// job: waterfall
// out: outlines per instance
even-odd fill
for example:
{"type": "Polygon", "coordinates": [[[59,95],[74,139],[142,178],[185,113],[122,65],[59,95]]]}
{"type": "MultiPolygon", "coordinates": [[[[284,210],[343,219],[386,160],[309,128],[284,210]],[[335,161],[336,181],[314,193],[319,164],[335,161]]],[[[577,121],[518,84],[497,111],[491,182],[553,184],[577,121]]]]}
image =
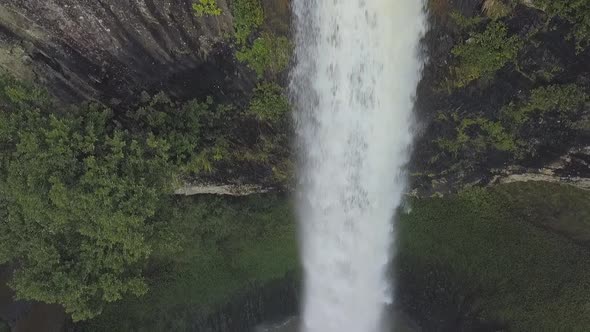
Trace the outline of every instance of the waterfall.
{"type": "Polygon", "coordinates": [[[422,66],[418,50],[419,41],[425,29],[424,5],[421,0],[292,0],[295,19],[295,66],[291,75],[290,93],[295,107],[295,118],[299,156],[298,212],[300,221],[301,253],[304,272],[304,287],[302,317],[302,329],[307,332],[371,332],[381,331],[385,305],[391,302],[391,284],[386,275],[395,233],[392,218],[405,190],[404,166],[408,161],[411,132],[413,101],[422,66]]]}

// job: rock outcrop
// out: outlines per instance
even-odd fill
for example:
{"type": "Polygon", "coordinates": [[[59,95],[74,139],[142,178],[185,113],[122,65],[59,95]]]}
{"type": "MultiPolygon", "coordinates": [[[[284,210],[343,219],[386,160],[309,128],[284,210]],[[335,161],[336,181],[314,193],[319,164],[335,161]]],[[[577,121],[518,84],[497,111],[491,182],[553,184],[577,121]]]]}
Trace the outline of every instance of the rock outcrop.
{"type": "Polygon", "coordinates": [[[503,169],[494,171],[495,175],[490,184],[530,181],[542,181],[568,184],[586,190],[590,190],[590,145],[583,148],[576,148],[571,150],[565,155],[553,162],[548,164],[541,168],[529,168],[518,166],[513,166],[503,169]]]}
{"type": "Polygon", "coordinates": [[[176,97],[183,98],[211,95],[222,98],[232,98],[232,94],[241,94],[253,86],[247,75],[243,75],[244,68],[235,63],[229,44],[223,41],[233,31],[231,14],[226,0],[217,0],[223,14],[215,17],[198,17],[191,8],[192,0],[132,0],[124,1],[102,0],[90,1],[68,0],[4,0],[0,5],[0,67],[21,78],[35,81],[49,88],[63,102],[76,102],[92,99],[111,105],[133,102],[138,92],[163,90],[176,97]]]}
{"type": "Polygon", "coordinates": [[[246,196],[254,194],[259,194],[271,192],[273,189],[257,185],[239,185],[217,184],[187,184],[173,192],[177,195],[191,196],[194,195],[215,195],[238,196],[246,196]]]}

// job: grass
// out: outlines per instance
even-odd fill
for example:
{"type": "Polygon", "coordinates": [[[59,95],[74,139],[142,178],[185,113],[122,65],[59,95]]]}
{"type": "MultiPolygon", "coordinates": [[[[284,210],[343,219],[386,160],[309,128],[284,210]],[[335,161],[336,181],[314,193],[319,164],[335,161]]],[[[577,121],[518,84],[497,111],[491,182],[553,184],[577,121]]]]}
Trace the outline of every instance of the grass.
{"type": "MultiPolygon", "coordinates": [[[[409,201],[411,212],[402,214],[398,226],[398,256],[396,264],[399,303],[428,330],[443,330],[582,331],[590,324],[590,252],[586,242],[590,237],[590,193],[565,185],[536,182],[501,185],[486,189],[474,188],[454,196],[409,201]]],[[[254,284],[276,279],[298,266],[294,223],[291,204],[284,197],[273,195],[238,198],[199,197],[183,199],[176,203],[176,213],[171,213],[173,226],[186,236],[181,240],[182,252],[170,258],[169,254],[158,256],[148,274],[152,291],[140,299],[129,299],[109,308],[103,315],[84,326],[83,331],[183,331],[195,317],[212,312],[254,284]]]]}
{"type": "Polygon", "coordinates": [[[186,331],[188,324],[198,316],[210,313],[253,285],[280,278],[298,267],[295,230],[290,204],[284,197],[272,195],[230,199],[215,197],[201,197],[183,199],[178,204],[173,223],[185,234],[182,252],[172,257],[155,257],[155,267],[149,272],[150,292],[142,298],[125,300],[111,307],[101,316],[83,326],[83,331],[186,331]]]}
{"type": "Polygon", "coordinates": [[[541,184],[537,182],[507,184],[496,188],[497,192],[503,195],[519,208],[517,212],[520,218],[526,219],[533,224],[556,232],[582,245],[590,246],[590,193],[575,187],[549,183],[541,184]]]}
{"type": "Polygon", "coordinates": [[[487,190],[472,189],[453,197],[412,201],[412,212],[402,215],[399,226],[400,249],[397,263],[400,276],[400,299],[415,317],[420,317],[427,326],[439,328],[477,330],[506,328],[515,331],[583,331],[590,325],[590,253],[587,248],[552,230],[537,226],[547,223],[567,234],[576,234],[581,229],[588,235],[589,193],[565,186],[543,183],[520,183],[495,187],[487,190]]]}

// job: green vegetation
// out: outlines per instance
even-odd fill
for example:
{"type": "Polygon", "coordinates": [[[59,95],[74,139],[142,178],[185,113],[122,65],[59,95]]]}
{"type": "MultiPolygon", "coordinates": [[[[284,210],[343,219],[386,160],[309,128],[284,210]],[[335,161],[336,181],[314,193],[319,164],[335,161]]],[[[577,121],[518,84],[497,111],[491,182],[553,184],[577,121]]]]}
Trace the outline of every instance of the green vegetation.
{"type": "Polygon", "coordinates": [[[518,157],[534,156],[539,146],[559,144],[567,140],[572,133],[572,128],[581,118],[587,104],[590,100],[590,97],[580,86],[573,84],[565,85],[551,85],[537,88],[532,90],[528,99],[518,102],[513,102],[504,107],[500,116],[505,128],[516,139],[518,146],[518,157]],[[552,133],[549,137],[546,133],[552,133]]]}
{"type": "Polygon", "coordinates": [[[590,286],[590,250],[563,235],[575,234],[584,228],[584,241],[588,233],[586,218],[590,212],[590,195],[585,191],[556,184],[540,183],[520,183],[494,187],[490,189],[472,189],[455,196],[411,201],[411,213],[402,215],[399,227],[399,256],[397,262],[400,275],[400,294],[402,303],[413,309],[413,314],[424,319],[433,327],[444,328],[448,322],[451,330],[459,328],[451,324],[463,323],[466,330],[477,330],[477,322],[483,321],[494,325],[496,329],[505,329],[517,331],[581,331],[590,325],[588,301],[590,286]],[[551,230],[536,225],[551,227],[551,230]]]}
{"type": "Polygon", "coordinates": [[[230,153],[227,141],[231,133],[232,128],[238,120],[240,112],[230,105],[215,105],[212,98],[207,98],[205,102],[194,100],[183,103],[173,102],[166,94],[161,93],[151,97],[144,93],[143,100],[137,109],[128,110],[126,122],[127,127],[132,128],[134,134],[138,136],[152,135],[165,138],[171,162],[178,168],[181,175],[185,176],[203,173],[213,173],[215,163],[227,157],[230,153]]]}
{"type": "Polygon", "coordinates": [[[286,272],[297,269],[298,264],[295,229],[291,206],[283,196],[265,195],[231,199],[214,197],[183,198],[175,202],[170,224],[182,248],[176,255],[171,256],[155,253],[148,282],[150,291],[140,299],[129,298],[110,307],[99,317],[85,324],[85,331],[184,331],[197,316],[203,316],[214,310],[251,285],[283,277],[286,272]]]}
{"type": "Polygon", "coordinates": [[[238,155],[242,162],[263,162],[267,164],[272,165],[271,174],[272,181],[286,187],[290,187],[293,180],[293,167],[290,146],[290,139],[292,131],[290,115],[290,106],[282,88],[274,83],[263,83],[258,85],[251,100],[246,112],[248,116],[256,119],[258,125],[257,129],[259,134],[256,144],[250,149],[243,150],[242,154],[238,155]]]}
{"type": "MultiPolygon", "coordinates": [[[[269,195],[230,199],[214,197],[178,198],[169,194],[181,178],[194,174],[207,175],[243,167],[256,170],[276,183],[289,184],[292,167],[289,156],[290,107],[282,88],[271,82],[259,83],[245,107],[217,104],[211,99],[178,103],[163,94],[143,97],[139,105],[117,113],[96,104],[62,109],[52,104],[43,92],[2,77],[0,88],[0,142],[2,149],[0,171],[0,262],[12,262],[18,267],[11,284],[21,298],[62,304],[75,320],[91,319],[79,325],[86,331],[160,331],[189,329],[193,318],[209,314],[251,285],[276,279],[297,268],[296,232],[291,207],[285,197],[269,195]]],[[[411,201],[412,212],[400,215],[398,264],[401,303],[434,327],[446,319],[459,317],[463,323],[491,322],[515,330],[578,330],[590,324],[587,305],[590,263],[589,193],[559,185],[528,183],[500,186],[489,189],[471,189],[456,196],[411,201]]],[[[540,87],[494,116],[453,114],[439,117],[454,129],[438,144],[460,160],[478,160],[491,150],[514,154],[521,148],[517,127],[536,125],[535,117],[555,115],[559,119],[575,119],[589,100],[585,90],[575,85],[552,85],[540,87]]]]}
{"type": "Polygon", "coordinates": [[[236,57],[239,61],[247,63],[249,67],[255,71],[260,79],[266,72],[272,75],[279,73],[286,69],[288,65],[291,53],[291,44],[287,38],[283,36],[278,37],[268,33],[264,33],[255,40],[250,48],[244,48],[236,53],[236,57]]]}
{"type": "Polygon", "coordinates": [[[290,107],[287,99],[281,87],[273,83],[263,83],[256,88],[254,96],[251,101],[248,109],[248,113],[260,121],[268,123],[272,126],[276,126],[281,121],[287,118],[290,107]]]}
{"type": "Polygon", "coordinates": [[[195,11],[198,16],[217,16],[221,15],[222,11],[221,10],[218,6],[216,0],[198,0],[198,2],[193,4],[192,6],[194,11],[195,11]]]}
{"type": "Polygon", "coordinates": [[[463,87],[475,80],[492,78],[495,73],[509,63],[515,61],[518,54],[523,45],[523,41],[517,36],[509,36],[507,26],[500,22],[491,22],[483,32],[471,33],[469,38],[461,44],[455,46],[452,50],[453,55],[457,58],[458,65],[452,68],[452,72],[451,79],[445,83],[449,89],[463,87]]]}
{"type": "Polygon", "coordinates": [[[541,116],[551,112],[557,112],[562,120],[566,121],[568,117],[574,116],[584,108],[586,103],[590,102],[590,96],[580,87],[574,84],[566,85],[551,85],[544,87],[537,88],[532,90],[529,98],[526,102],[519,105],[512,104],[505,110],[505,114],[507,121],[517,126],[521,125],[535,115],[541,116]]]}
{"type": "Polygon", "coordinates": [[[434,141],[443,152],[450,155],[455,159],[460,159],[464,162],[474,164],[485,161],[485,157],[493,152],[507,152],[510,159],[518,160],[535,155],[539,147],[545,144],[557,144],[565,141],[575,125],[580,120],[586,106],[590,101],[590,97],[580,86],[573,84],[545,86],[533,89],[528,97],[520,101],[512,102],[503,108],[500,114],[482,115],[469,114],[454,112],[448,115],[440,113],[436,120],[453,130],[449,132],[444,132],[434,141]],[[547,132],[552,133],[548,138],[547,132]]]}
{"type": "MultiPolygon", "coordinates": [[[[590,257],[589,248],[578,245],[590,239],[587,217],[590,213],[590,194],[572,187],[545,183],[519,183],[494,187],[490,189],[471,189],[456,196],[411,201],[411,212],[402,214],[399,226],[399,256],[396,262],[400,280],[399,296],[412,315],[428,326],[439,327],[458,323],[474,328],[477,321],[494,322],[500,327],[519,331],[553,329],[579,330],[589,323],[586,303],[588,296],[590,257]]],[[[210,313],[250,284],[280,277],[297,266],[297,254],[292,209],[283,196],[264,195],[229,200],[213,197],[183,198],[172,205],[170,226],[176,230],[175,240],[183,249],[176,255],[155,255],[150,267],[149,293],[139,299],[128,298],[107,308],[103,314],[83,325],[85,331],[142,331],[185,330],[196,316],[210,313]]]]}
{"type": "Polygon", "coordinates": [[[493,149],[504,151],[514,152],[516,148],[516,143],[513,138],[504,128],[501,123],[489,120],[482,117],[472,118],[468,117],[460,119],[457,113],[453,113],[450,117],[442,116],[441,120],[451,120],[457,135],[450,138],[439,138],[436,142],[443,151],[450,153],[456,158],[461,154],[467,151],[473,152],[477,154],[482,154],[493,149]]]}
{"type": "Polygon", "coordinates": [[[519,215],[527,218],[525,219],[535,225],[554,231],[567,237],[582,245],[590,245],[590,193],[571,186],[532,182],[506,185],[498,188],[513,201],[512,205],[517,206],[519,215]]]}
{"type": "Polygon", "coordinates": [[[285,143],[289,130],[288,104],[280,87],[269,83],[259,85],[248,109],[239,109],[230,105],[216,104],[209,97],[205,102],[193,101],[178,104],[163,94],[153,96],[143,95],[139,106],[119,113],[95,104],[67,108],[55,106],[43,92],[0,76],[0,144],[3,148],[0,157],[0,263],[14,262],[18,267],[10,284],[20,299],[62,304],[74,320],[84,320],[100,314],[106,304],[134,295],[138,296],[147,293],[149,283],[144,274],[147,264],[157,255],[172,255],[184,247],[177,240],[177,232],[168,219],[170,215],[169,197],[183,178],[229,171],[243,167],[257,167],[262,174],[256,174],[259,181],[289,181],[289,145],[285,143]]]}
{"type": "Polygon", "coordinates": [[[158,210],[161,196],[171,191],[173,183],[173,169],[168,164],[168,144],[161,138],[149,134],[144,138],[136,137],[112,123],[112,111],[96,106],[89,106],[59,114],[52,114],[35,107],[27,95],[13,92],[26,90],[24,86],[10,85],[3,89],[10,97],[11,105],[6,104],[0,116],[0,143],[3,147],[0,180],[0,192],[4,215],[0,224],[0,262],[18,261],[19,266],[10,284],[19,298],[62,304],[75,320],[90,318],[100,313],[104,303],[118,300],[127,294],[142,295],[147,289],[141,274],[141,264],[152,253],[149,241],[158,225],[154,217],[158,210]]]}
{"type": "Polygon", "coordinates": [[[238,45],[242,46],[246,44],[249,37],[255,31],[264,23],[264,12],[260,0],[236,0],[232,2],[232,14],[234,21],[234,36],[238,45]]]}
{"type": "Polygon", "coordinates": [[[550,17],[550,18],[559,17],[568,21],[572,26],[572,30],[570,36],[575,39],[578,50],[580,51],[586,48],[590,43],[590,3],[586,0],[533,0],[534,4],[545,11],[550,17]]]}
{"type": "Polygon", "coordinates": [[[259,79],[264,77],[273,78],[278,74],[286,69],[290,59],[292,48],[290,41],[286,36],[281,35],[277,35],[277,31],[267,24],[263,29],[262,26],[266,19],[262,5],[261,0],[236,0],[232,6],[232,11],[234,18],[234,35],[238,49],[235,54],[237,60],[247,64],[249,68],[255,71],[259,79]]]}

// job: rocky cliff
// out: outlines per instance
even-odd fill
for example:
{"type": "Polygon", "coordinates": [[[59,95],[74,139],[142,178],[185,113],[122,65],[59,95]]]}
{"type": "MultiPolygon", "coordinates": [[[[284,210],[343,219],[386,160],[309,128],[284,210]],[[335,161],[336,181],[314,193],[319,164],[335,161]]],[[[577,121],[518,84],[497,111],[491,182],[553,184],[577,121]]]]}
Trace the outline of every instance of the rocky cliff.
{"type": "Polygon", "coordinates": [[[143,90],[151,91],[164,90],[173,96],[181,98],[209,95],[229,98],[251,88],[252,84],[242,72],[243,68],[235,63],[229,43],[224,43],[224,38],[232,32],[232,18],[226,0],[217,1],[223,15],[198,17],[191,8],[192,0],[139,0],[117,1],[106,0],[90,1],[66,0],[4,0],[0,6],[0,67],[23,79],[36,81],[46,86],[64,102],[76,102],[92,99],[111,105],[133,102],[136,95],[143,90]]]}

